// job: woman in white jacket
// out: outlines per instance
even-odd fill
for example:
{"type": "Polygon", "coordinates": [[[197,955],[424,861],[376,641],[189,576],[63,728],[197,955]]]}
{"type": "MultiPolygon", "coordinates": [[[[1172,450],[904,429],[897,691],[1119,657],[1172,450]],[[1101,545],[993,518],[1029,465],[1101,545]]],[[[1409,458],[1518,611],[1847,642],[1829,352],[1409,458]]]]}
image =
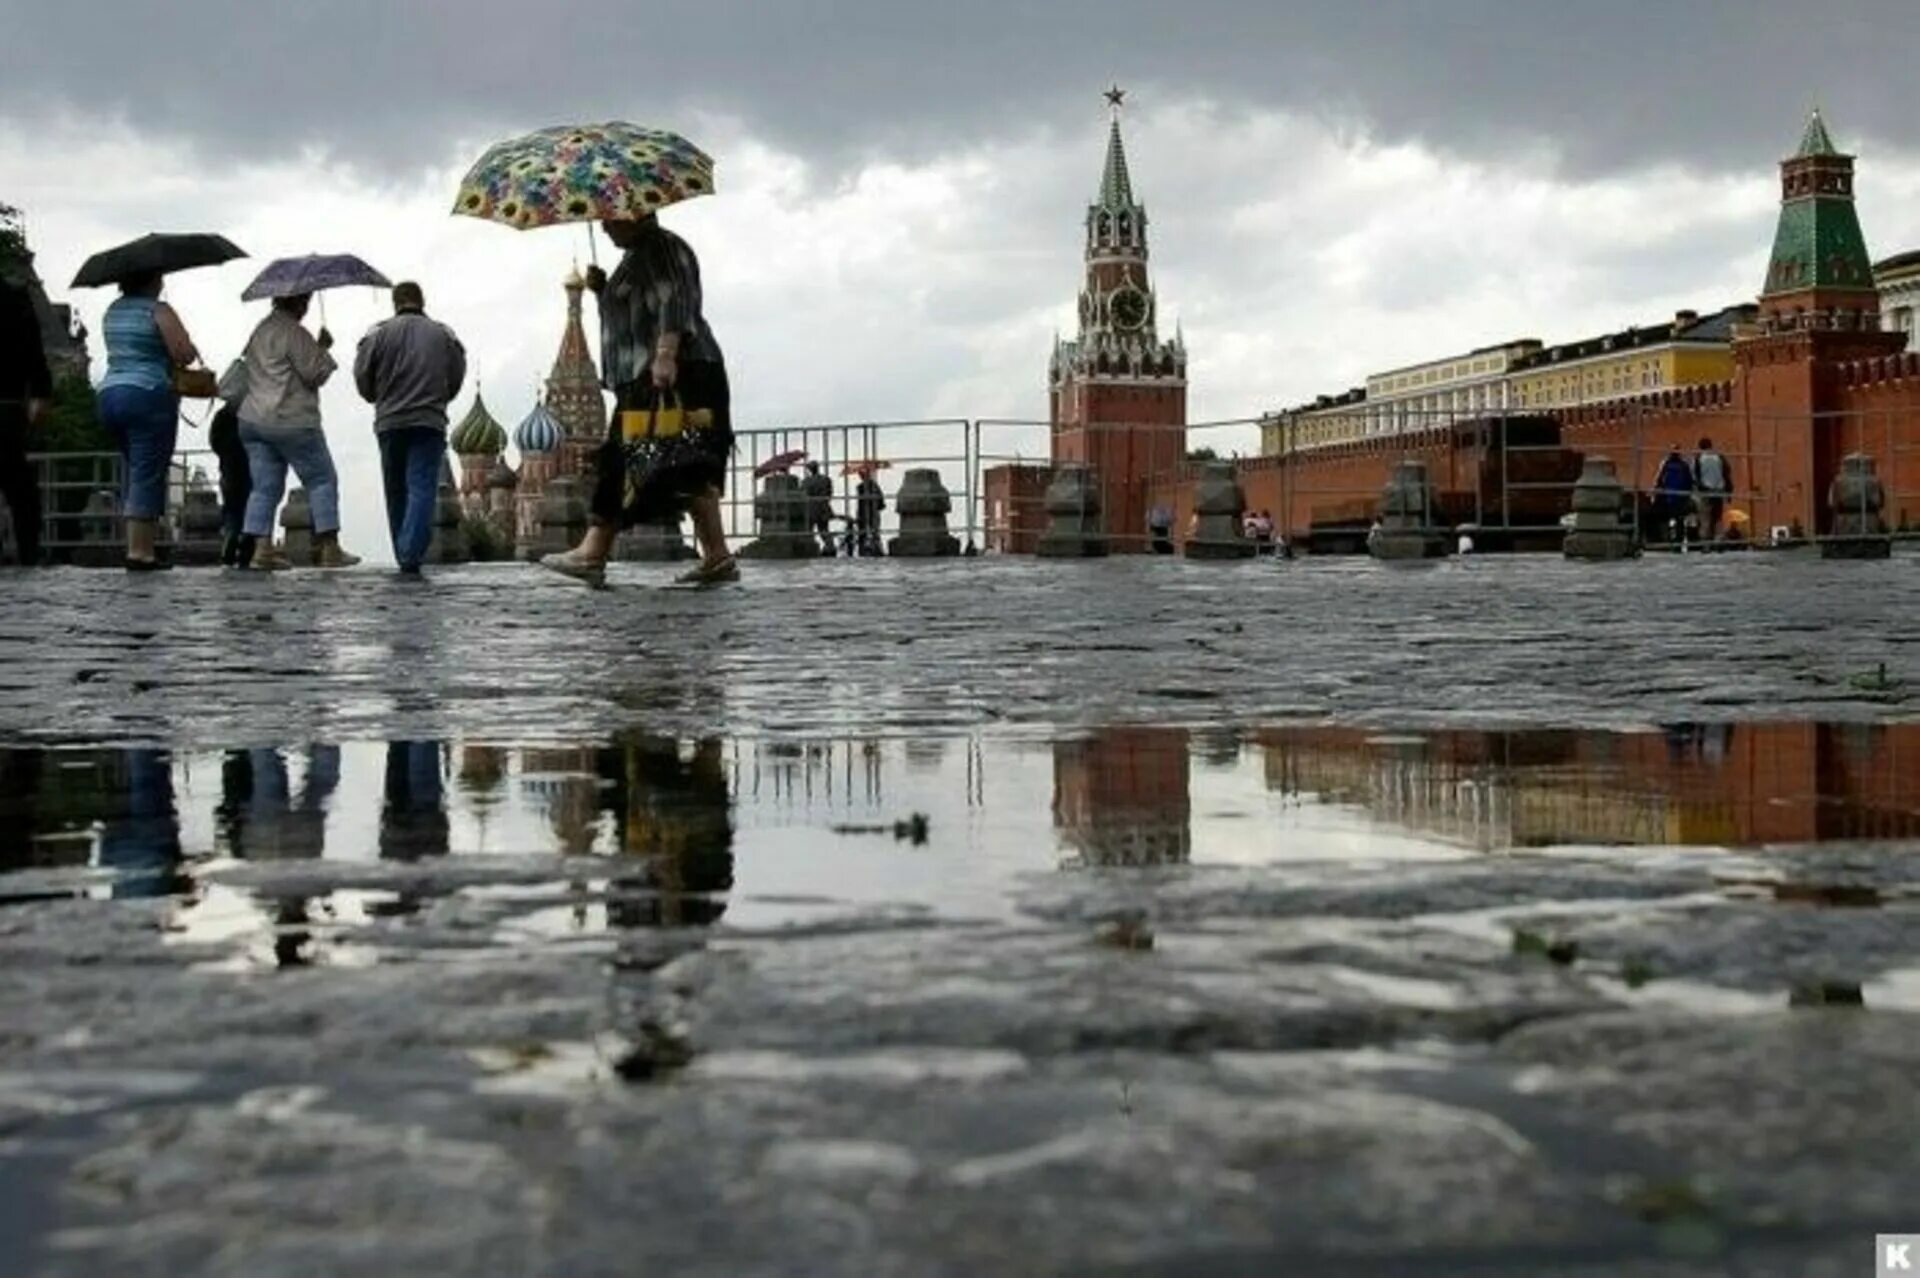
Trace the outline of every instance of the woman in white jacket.
{"type": "Polygon", "coordinates": [[[331,335],[323,326],[317,338],[302,326],[311,295],[276,298],[249,340],[245,354],[246,394],[240,410],[240,437],[248,455],[251,487],[243,532],[256,540],[250,567],[269,571],[293,566],[272,540],[273,522],[283,496],[289,466],[297,474],[309,497],[314,531],[314,566],[347,568],[361,561],[339,547],[339,487],[336,469],[322,429],[318,391],[335,370],[331,335]]]}

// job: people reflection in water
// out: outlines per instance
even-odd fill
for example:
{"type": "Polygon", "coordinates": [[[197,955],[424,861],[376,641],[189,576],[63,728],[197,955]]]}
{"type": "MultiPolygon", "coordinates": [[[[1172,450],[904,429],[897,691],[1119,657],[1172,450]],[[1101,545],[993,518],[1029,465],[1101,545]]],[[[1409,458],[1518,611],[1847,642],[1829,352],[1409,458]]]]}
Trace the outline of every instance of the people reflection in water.
{"type": "MultiPolygon", "coordinates": [[[[292,783],[287,755],[278,749],[264,748],[228,751],[222,760],[221,799],[215,813],[217,830],[230,856],[253,861],[320,860],[325,850],[327,813],[340,779],[340,749],[335,745],[314,744],[295,755],[300,777],[297,787],[292,783]]],[[[272,951],[276,967],[308,966],[312,938],[310,904],[306,897],[280,895],[261,898],[272,919],[272,951]]]]}
{"type": "Polygon", "coordinates": [[[131,748],[121,752],[124,806],[109,808],[99,830],[98,865],[118,871],[111,893],[116,898],[165,896],[185,889],[179,870],[182,859],[170,756],[164,751],[148,748],[131,748]]]}
{"type": "Polygon", "coordinates": [[[721,742],[713,737],[686,745],[671,737],[640,735],[621,739],[613,748],[602,752],[600,774],[609,783],[617,838],[615,854],[620,866],[609,886],[608,923],[615,928],[698,926],[713,924],[722,916],[733,877],[733,823],[731,799],[721,742]]]}
{"type": "Polygon", "coordinates": [[[222,800],[216,812],[217,827],[230,855],[245,860],[318,860],[324,851],[326,815],[340,778],[340,750],[335,745],[315,744],[301,751],[301,777],[297,788],[291,783],[287,757],[280,749],[261,748],[227,752],[222,763],[222,800]]]}
{"type": "Polygon", "coordinates": [[[439,742],[429,741],[388,742],[378,849],[383,860],[409,861],[448,855],[450,831],[445,803],[443,753],[439,742]]]}

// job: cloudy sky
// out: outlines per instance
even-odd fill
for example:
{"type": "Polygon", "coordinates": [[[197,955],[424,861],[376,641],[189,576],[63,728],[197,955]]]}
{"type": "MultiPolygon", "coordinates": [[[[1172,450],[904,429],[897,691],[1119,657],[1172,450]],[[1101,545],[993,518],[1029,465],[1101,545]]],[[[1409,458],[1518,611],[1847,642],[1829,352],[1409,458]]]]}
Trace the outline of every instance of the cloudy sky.
{"type": "MultiPolygon", "coordinates": [[[[1876,256],[1920,245],[1920,138],[1910,85],[1920,8],[1910,0],[1620,0],[1604,5],[1485,1],[972,0],[965,5],[907,0],[461,0],[313,0],[295,7],[244,0],[0,0],[0,200],[23,207],[44,275],[63,283],[89,251],[152,229],[222,229],[258,258],[347,249],[427,285],[431,309],[462,331],[493,407],[510,426],[530,405],[559,337],[562,275],[588,243],[570,229],[520,233],[445,215],[460,174],[492,139],[550,123],[618,117],[681,129],[719,157],[722,194],[671,215],[702,256],[712,320],[729,354],[740,425],[957,416],[1031,418],[1044,414],[1044,368],[1052,333],[1073,325],[1082,215],[1099,176],[1108,81],[1130,87],[1127,139],[1136,192],[1149,206],[1162,313],[1186,328],[1195,420],[1235,419],[1357,383],[1368,371],[1522,335],[1554,341],[1752,298],[1761,277],[1777,193],[1775,167],[1818,100],[1843,148],[1859,153],[1861,220],[1876,256]]],[[[258,312],[237,302],[245,263],[181,277],[169,292],[205,350],[234,354],[258,312]]],[[[372,549],[380,526],[366,411],[341,385],[325,401],[348,487],[348,535],[372,549]]],[[[345,294],[329,301],[331,326],[347,340],[380,314],[378,298],[345,294]]],[[[79,297],[90,320],[107,298],[79,297]]]]}

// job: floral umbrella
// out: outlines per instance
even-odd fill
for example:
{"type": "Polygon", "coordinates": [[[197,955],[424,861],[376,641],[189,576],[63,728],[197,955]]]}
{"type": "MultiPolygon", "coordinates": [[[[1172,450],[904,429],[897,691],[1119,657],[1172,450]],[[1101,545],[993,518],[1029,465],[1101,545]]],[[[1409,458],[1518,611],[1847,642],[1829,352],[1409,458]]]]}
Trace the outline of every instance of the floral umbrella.
{"type": "Polygon", "coordinates": [[[499,143],[483,154],[464,179],[452,211],[522,229],[571,222],[636,219],[675,203],[714,191],[714,160],[678,134],[617,121],[600,124],[551,127],[499,143]]]}

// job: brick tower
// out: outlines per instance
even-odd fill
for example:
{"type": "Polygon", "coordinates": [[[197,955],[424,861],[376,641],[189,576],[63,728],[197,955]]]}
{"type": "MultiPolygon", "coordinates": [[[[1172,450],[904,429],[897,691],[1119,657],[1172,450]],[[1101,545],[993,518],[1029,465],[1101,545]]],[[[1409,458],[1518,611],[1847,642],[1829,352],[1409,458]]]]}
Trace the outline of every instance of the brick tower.
{"type": "Polygon", "coordinates": [[[561,343],[546,383],[545,407],[561,428],[563,439],[558,456],[558,473],[580,476],[592,473],[594,455],[606,438],[608,416],[598,374],[585,335],[582,316],[582,301],[585,282],[576,268],[564,282],[567,299],[567,319],[561,343]]]}
{"type": "Polygon", "coordinates": [[[1770,480],[1776,491],[1795,494],[1796,519],[1806,528],[1825,531],[1825,493],[1842,455],[1860,444],[1858,434],[1837,414],[1839,366],[1845,362],[1894,354],[1905,347],[1903,335],[1879,332],[1879,302],[1869,254],[1854,205],[1854,157],[1839,152],[1817,108],[1811,114],[1796,152],[1781,162],[1781,211],[1760,302],[1758,330],[1735,344],[1739,399],[1748,422],[1747,435],[1772,451],[1770,480]]]}
{"type": "Polygon", "coordinates": [[[1085,231],[1085,278],[1079,300],[1079,331],[1074,341],[1056,343],[1050,367],[1051,460],[1056,464],[1085,464],[1095,469],[1107,528],[1116,550],[1144,550],[1148,487],[1153,477],[1175,469],[1186,453],[1186,351],[1179,337],[1164,341],[1159,337],[1157,300],[1148,271],[1147,211],[1133,196],[1120,124],[1123,91],[1116,87],[1107,93],[1111,116],[1106,156],[1097,198],[1087,211],[1085,231]]]}

